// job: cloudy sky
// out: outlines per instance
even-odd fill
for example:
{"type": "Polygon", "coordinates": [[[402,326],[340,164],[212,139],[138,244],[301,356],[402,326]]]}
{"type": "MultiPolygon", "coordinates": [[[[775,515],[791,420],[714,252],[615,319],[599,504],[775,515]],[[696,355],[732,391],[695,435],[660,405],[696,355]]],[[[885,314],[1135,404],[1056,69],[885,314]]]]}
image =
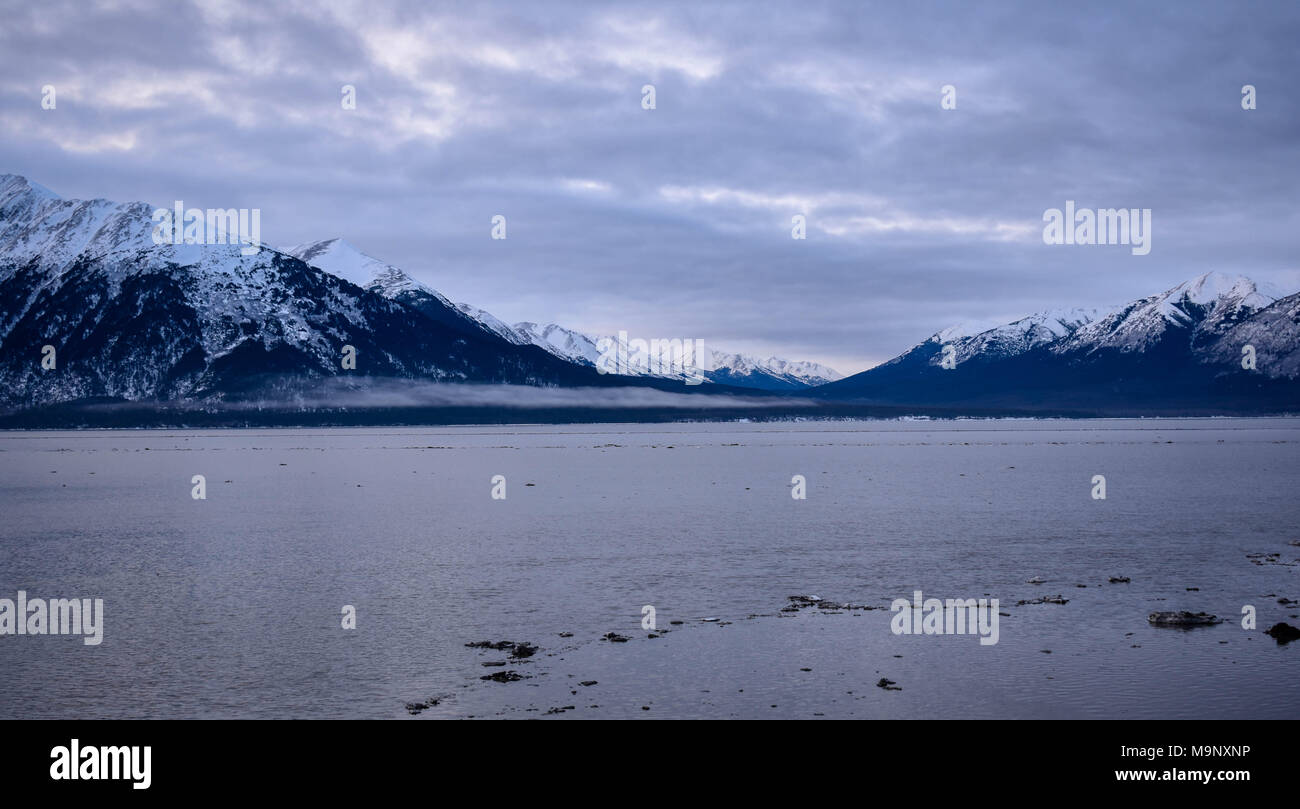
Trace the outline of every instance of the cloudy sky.
{"type": "Polygon", "coordinates": [[[1112,304],[1160,291],[1208,270],[1240,273],[1292,290],[1300,288],[1300,86],[1300,4],[1288,2],[943,3],[389,3],[16,1],[0,1],[0,173],[23,174],[67,197],[262,209],[262,240],[280,247],[339,235],[457,300],[479,305],[507,321],[555,322],[592,332],[703,339],[720,348],[826,362],[844,372],[860,371],[959,321],[1009,320],[1041,309],[1112,304]],[[1069,200],[1088,208],[1135,207],[1153,210],[1152,251],[1139,257],[1123,246],[1045,246],[1042,213],[1069,200]],[[491,218],[506,215],[508,239],[490,239],[491,218]],[[791,239],[792,215],[807,216],[807,239],[791,239]],[[1256,86],[1257,110],[1242,110],[1242,85],[1256,86]],[[956,87],[956,110],[940,109],[942,86],[956,87]],[[56,109],[41,109],[43,86],[56,87],[56,109]],[[356,87],[356,109],[342,109],[342,86],[356,87]],[[647,83],[655,87],[655,109],[641,106],[647,83]]]}

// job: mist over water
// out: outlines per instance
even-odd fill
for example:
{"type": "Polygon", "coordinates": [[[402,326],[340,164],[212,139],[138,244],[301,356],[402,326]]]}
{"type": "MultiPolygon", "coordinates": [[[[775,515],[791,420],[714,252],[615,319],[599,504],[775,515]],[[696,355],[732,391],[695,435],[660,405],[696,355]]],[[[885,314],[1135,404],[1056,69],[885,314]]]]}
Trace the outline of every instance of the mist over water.
{"type": "Polygon", "coordinates": [[[535,715],[573,704],[562,716],[1300,717],[1299,643],[1281,647],[1262,630],[1300,611],[1278,599],[1300,599],[1300,419],[1029,421],[1025,420],[182,431],[15,432],[0,434],[0,597],[103,598],[103,643],[93,648],[70,636],[0,636],[0,717],[407,717],[406,703],[440,697],[427,716],[535,715]],[[935,598],[999,598],[1003,613],[998,644],[982,647],[975,636],[895,636],[888,604],[917,590],[935,598]],[[1190,632],[1151,627],[1148,613],[1183,609],[1216,613],[1228,622],[1190,632]],[[781,613],[795,593],[878,608],[870,611],[781,613]],[[521,662],[464,643],[527,640],[540,650],[521,662]],[[641,628],[642,606],[654,605],[663,637],[649,640],[641,628]],[[527,677],[517,683],[484,682],[479,677],[507,668],[527,677]],[[357,628],[340,628],[342,605],[356,605],[357,628]],[[1257,629],[1241,628],[1242,605],[1258,608],[1257,629]],[[807,500],[791,499],[793,475],[807,478],[807,500]],[[196,474],[206,477],[206,500],[190,498],[196,474]],[[506,477],[507,499],[490,497],[495,475],[506,477]],[[1108,480],[1105,501],[1090,496],[1098,473],[1108,480]],[[1067,604],[1015,604],[1058,594],[1067,604]],[[624,645],[598,640],[610,631],[631,637],[624,645]],[[882,676],[899,683],[898,693],[874,687],[882,676]]]}

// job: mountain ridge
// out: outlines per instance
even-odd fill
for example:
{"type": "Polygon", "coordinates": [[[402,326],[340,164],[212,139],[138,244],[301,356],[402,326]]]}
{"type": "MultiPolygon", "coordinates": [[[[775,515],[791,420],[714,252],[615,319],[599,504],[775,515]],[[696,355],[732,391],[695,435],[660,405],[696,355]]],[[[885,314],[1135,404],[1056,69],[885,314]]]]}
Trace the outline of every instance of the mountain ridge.
{"type": "MultiPolygon", "coordinates": [[[[423,298],[434,297],[442,307],[454,309],[510,342],[535,345],[564,360],[588,367],[596,368],[601,340],[616,340],[612,335],[591,335],[552,323],[542,324],[524,321],[509,325],[482,309],[467,303],[453,303],[443,295],[417,281],[403,271],[363,252],[342,238],[335,238],[288,247],[286,252],[324,270],[391,298],[420,306],[432,305],[423,298]]],[[[773,391],[797,391],[842,378],[838,372],[816,363],[772,357],[766,360],[711,349],[698,371],[704,380],[773,391]]],[[[630,376],[650,376],[649,369],[634,357],[627,371],[630,376]]],[[[661,374],[664,378],[683,379],[690,374],[661,374]]]]}
{"type": "Polygon", "coordinates": [[[489,331],[439,297],[423,293],[409,304],[380,295],[267,246],[248,256],[238,244],[157,244],[154,237],[151,205],[64,199],[15,175],[0,175],[0,407],[19,408],[83,399],[232,401],[261,395],[289,400],[326,377],[349,376],[360,386],[368,376],[433,381],[605,387],[659,382],[608,378],[556,358],[536,347],[511,342],[489,331]],[[350,374],[343,356],[350,350],[356,358],[355,374],[350,374]]]}
{"type": "Polygon", "coordinates": [[[582,388],[646,386],[664,391],[767,395],[772,412],[800,413],[791,395],[825,403],[824,413],[1062,413],[1091,414],[1300,412],[1300,292],[1273,289],[1240,275],[1209,271],[1159,293],[1113,307],[1048,310],[990,328],[947,327],[879,366],[843,379],[822,365],[709,351],[708,385],[691,387],[684,375],[633,367],[628,376],[597,373],[598,338],[553,324],[506,323],[477,307],[452,300],[338,238],[245,255],[238,244],[155,244],[151,205],[65,198],[16,174],[0,175],[0,408],[13,412],[79,401],[188,402],[215,407],[266,400],[285,404],[320,401],[319,384],[334,382],[361,391],[374,379],[582,388]]]}
{"type": "Polygon", "coordinates": [[[1240,275],[1209,271],[1160,293],[1117,306],[1093,310],[1077,309],[1040,313],[971,334],[960,328],[943,329],[889,361],[854,376],[819,387],[809,394],[827,400],[916,405],[969,406],[1103,407],[1108,409],[1187,406],[1257,411],[1300,410],[1300,292],[1285,294],[1240,275]],[[1253,359],[1253,367],[1245,367],[1247,351],[1253,359]]]}

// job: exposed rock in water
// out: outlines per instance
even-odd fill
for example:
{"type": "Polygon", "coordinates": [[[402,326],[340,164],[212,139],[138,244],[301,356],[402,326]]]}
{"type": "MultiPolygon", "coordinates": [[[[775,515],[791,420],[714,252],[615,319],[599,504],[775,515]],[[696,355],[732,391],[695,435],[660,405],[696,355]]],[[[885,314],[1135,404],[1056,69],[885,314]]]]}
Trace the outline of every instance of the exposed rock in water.
{"type": "Polygon", "coordinates": [[[1058,604],[1062,605],[1067,604],[1069,600],[1064,598],[1060,595],[1054,596],[1044,596],[1039,598],[1028,600],[1021,600],[1017,602],[1016,606],[1020,606],[1036,604],[1058,604]]]}
{"type": "Polygon", "coordinates": [[[431,707],[437,706],[441,702],[441,698],[433,697],[423,702],[415,703],[405,703],[405,709],[412,715],[417,715],[431,707]]]}
{"type": "Polygon", "coordinates": [[[1300,563],[1300,561],[1292,562],[1282,561],[1280,553],[1274,552],[1270,553],[1253,553],[1245,554],[1251,563],[1260,566],[1270,565],[1295,566],[1300,563]]]}
{"type": "Polygon", "coordinates": [[[825,600],[815,595],[795,595],[787,597],[790,603],[783,607],[781,612],[797,612],[805,608],[814,607],[826,611],[857,610],[870,610],[876,608],[871,606],[837,602],[825,600]]]}
{"type": "Polygon", "coordinates": [[[618,643],[624,643],[628,642],[629,638],[618,634],[614,632],[610,632],[603,636],[601,640],[618,643]]]}
{"type": "Polygon", "coordinates": [[[522,675],[512,670],[501,671],[479,677],[482,680],[489,680],[500,683],[513,682],[525,679],[522,675]]]}
{"type": "Polygon", "coordinates": [[[1285,644],[1300,639],[1300,629],[1283,622],[1276,624],[1264,633],[1275,638],[1279,644],[1285,644]]]}
{"type": "Polygon", "coordinates": [[[902,690],[901,688],[895,685],[894,681],[882,677],[876,684],[879,687],[885,690],[902,690]]]}
{"type": "Polygon", "coordinates": [[[1213,614],[1202,612],[1178,611],[1174,612],[1158,612],[1148,615],[1148,621],[1155,626],[1170,626],[1183,627],[1213,625],[1224,621],[1213,614]]]}
{"type": "Polygon", "coordinates": [[[1109,578],[1109,583],[1130,583],[1130,578],[1125,576],[1113,576],[1109,578]]]}
{"type": "Polygon", "coordinates": [[[471,648],[489,649],[499,651],[509,651],[512,658],[519,659],[530,657],[538,651],[538,647],[527,642],[500,641],[496,642],[481,641],[466,643],[465,646],[471,648]]]}
{"type": "Polygon", "coordinates": [[[500,651],[512,648],[515,644],[511,641],[500,641],[496,642],[482,641],[470,642],[463,645],[469,648],[479,648],[496,650],[500,651]]]}

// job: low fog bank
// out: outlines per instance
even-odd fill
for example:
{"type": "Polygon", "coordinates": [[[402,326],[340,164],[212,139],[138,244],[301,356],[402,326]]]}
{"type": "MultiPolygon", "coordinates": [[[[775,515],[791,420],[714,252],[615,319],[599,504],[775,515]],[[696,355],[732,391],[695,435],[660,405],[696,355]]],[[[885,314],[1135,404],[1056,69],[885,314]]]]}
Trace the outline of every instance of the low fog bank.
{"type": "Polygon", "coordinates": [[[220,403],[221,407],[229,409],[375,409],[445,407],[474,407],[527,409],[582,408],[614,409],[671,408],[689,409],[712,408],[765,408],[778,402],[784,407],[816,407],[814,402],[799,399],[705,393],[678,393],[641,387],[595,388],[536,387],[520,385],[435,383],[405,380],[369,380],[360,385],[352,381],[331,379],[314,389],[285,398],[220,403]]]}

